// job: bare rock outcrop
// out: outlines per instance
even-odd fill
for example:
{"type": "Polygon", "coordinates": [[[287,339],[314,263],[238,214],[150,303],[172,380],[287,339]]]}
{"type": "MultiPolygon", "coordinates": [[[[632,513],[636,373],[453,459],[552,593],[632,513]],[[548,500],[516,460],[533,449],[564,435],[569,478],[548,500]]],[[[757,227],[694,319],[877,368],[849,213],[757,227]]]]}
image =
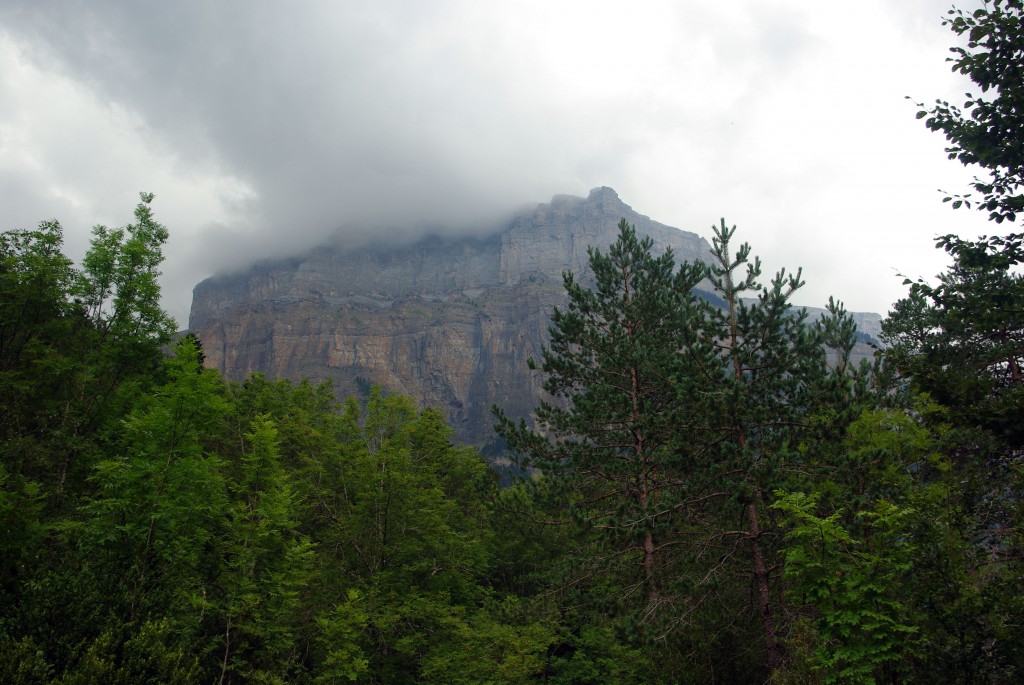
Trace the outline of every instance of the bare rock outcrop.
{"type": "Polygon", "coordinates": [[[542,379],[527,369],[527,358],[541,355],[553,306],[565,303],[560,274],[567,269],[582,277],[586,271],[588,246],[608,247],[614,240],[622,217],[653,238],[658,251],[671,246],[680,259],[706,258],[710,247],[701,237],[660,224],[632,210],[609,188],[597,188],[586,198],[559,196],[487,236],[461,239],[433,237],[402,247],[371,246],[353,250],[327,245],[300,257],[258,264],[244,273],[207,279],[195,287],[190,326],[203,342],[208,365],[236,380],[255,372],[294,379],[331,380],[340,396],[357,393],[369,383],[412,396],[423,405],[442,408],[461,439],[482,444],[492,437],[490,407],[497,402],[513,415],[527,415],[540,397],[542,379]]]}
{"type": "Polygon", "coordinates": [[[189,327],[203,342],[207,364],[234,380],[256,372],[293,379],[331,380],[339,397],[358,393],[372,383],[414,397],[421,405],[441,408],[461,440],[482,444],[493,438],[490,406],[498,403],[511,415],[528,415],[541,396],[541,376],[528,370],[527,358],[538,358],[546,341],[552,307],[565,304],[561,275],[566,269],[586,279],[587,246],[608,247],[615,239],[621,217],[652,238],[657,252],[671,246],[678,260],[709,259],[711,246],[702,237],[657,223],[631,209],[609,188],[596,188],[585,198],[558,196],[484,237],[460,238],[431,237],[403,246],[345,249],[339,245],[319,247],[304,256],[258,264],[244,273],[207,279],[195,287],[189,327]]]}

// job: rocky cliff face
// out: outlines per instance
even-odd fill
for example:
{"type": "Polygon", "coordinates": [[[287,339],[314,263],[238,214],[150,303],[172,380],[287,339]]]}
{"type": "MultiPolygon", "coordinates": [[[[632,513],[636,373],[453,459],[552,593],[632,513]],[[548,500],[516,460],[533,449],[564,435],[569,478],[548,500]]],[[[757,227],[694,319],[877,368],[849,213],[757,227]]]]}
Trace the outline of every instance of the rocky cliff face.
{"type": "Polygon", "coordinates": [[[299,258],[259,264],[243,274],[206,279],[195,288],[189,326],[204,344],[207,364],[235,380],[255,372],[294,379],[332,380],[339,397],[357,393],[369,383],[414,397],[421,405],[442,408],[461,440],[482,444],[492,438],[490,407],[497,403],[513,416],[529,414],[541,395],[542,378],[527,369],[527,358],[540,356],[553,306],[565,303],[560,274],[567,269],[586,279],[587,246],[608,247],[615,239],[621,217],[652,238],[657,252],[671,246],[678,260],[708,259],[711,247],[699,236],[660,224],[630,209],[610,188],[597,188],[584,198],[560,196],[511,221],[503,230],[482,238],[427,238],[406,247],[368,247],[354,250],[328,245],[299,258]]]}

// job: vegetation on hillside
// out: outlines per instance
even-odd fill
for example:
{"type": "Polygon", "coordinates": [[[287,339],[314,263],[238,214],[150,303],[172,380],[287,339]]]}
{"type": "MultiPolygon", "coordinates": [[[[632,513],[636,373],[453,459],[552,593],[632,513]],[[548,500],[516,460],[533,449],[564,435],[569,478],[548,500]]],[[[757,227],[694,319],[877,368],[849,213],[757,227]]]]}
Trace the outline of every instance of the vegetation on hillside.
{"type": "MultiPolygon", "coordinates": [[[[166,234],[143,194],[132,223],[118,230],[98,227],[80,268],[64,255],[60,224],[0,234],[0,681],[7,683],[755,683],[1015,683],[1024,680],[1023,412],[1024,290],[1020,233],[938,241],[954,262],[934,283],[914,282],[882,327],[887,345],[871,364],[850,362],[857,331],[839,303],[815,322],[791,308],[801,273],[763,278],[759,262],[724,222],[715,228],[712,264],[677,264],[622,221],[615,245],[591,252],[592,290],[565,275],[568,305],[552,316],[551,342],[533,366],[551,397],[529,421],[496,411],[497,427],[525,474],[503,488],[476,450],[456,444],[440,413],[374,387],[362,398],[336,399],[329,386],[254,377],[232,384],[202,365],[201,341],[190,335],[172,344],[174,324],[161,308],[157,280],[166,234]],[[713,297],[695,295],[696,284],[713,285],[713,297]]],[[[1015,222],[1024,165],[1020,132],[1022,2],[994,0],[972,14],[952,10],[950,27],[970,40],[953,65],[976,82],[988,98],[968,97],[971,117],[944,102],[922,114],[951,141],[950,155],[992,174],[975,186],[995,223],[1015,222]]]]}

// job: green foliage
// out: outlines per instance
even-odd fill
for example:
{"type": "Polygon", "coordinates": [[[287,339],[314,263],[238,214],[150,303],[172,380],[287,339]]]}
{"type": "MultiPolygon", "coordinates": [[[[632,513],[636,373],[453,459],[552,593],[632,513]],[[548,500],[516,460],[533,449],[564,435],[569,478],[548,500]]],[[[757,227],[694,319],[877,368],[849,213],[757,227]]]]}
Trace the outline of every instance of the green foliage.
{"type": "Polygon", "coordinates": [[[223,598],[218,612],[223,623],[222,675],[235,674],[248,682],[283,682],[296,659],[296,631],[301,609],[300,592],[308,582],[313,550],[309,541],[299,532],[292,489],[278,458],[278,435],[274,423],[267,415],[257,415],[245,436],[246,444],[236,469],[223,552],[223,572],[216,587],[223,598]]]}
{"type": "Polygon", "coordinates": [[[339,523],[347,536],[360,541],[352,562],[362,578],[386,578],[397,587],[421,588],[449,592],[464,598],[474,591],[465,582],[483,570],[481,542],[474,529],[483,524],[483,511],[471,501],[484,474],[484,465],[472,451],[450,445],[450,430],[436,411],[418,412],[408,397],[386,396],[377,388],[371,393],[363,418],[352,400],[347,404],[342,418],[356,434],[345,436],[347,452],[339,486],[348,497],[340,504],[339,523]]]}
{"type": "Polygon", "coordinates": [[[0,234],[0,454],[7,473],[4,487],[16,492],[43,491],[47,495],[59,494],[63,489],[71,452],[83,446],[76,429],[82,412],[68,401],[85,389],[81,383],[86,354],[75,339],[77,322],[67,296],[77,275],[71,263],[62,253],[63,234],[59,222],[42,222],[37,231],[13,231],[0,234]]]}
{"type": "Polygon", "coordinates": [[[46,347],[54,345],[62,332],[54,329],[71,312],[67,296],[76,274],[71,262],[63,253],[63,231],[58,221],[41,222],[36,231],[13,231],[0,234],[0,292],[4,293],[0,301],[0,371],[7,375],[17,368],[24,355],[44,356],[46,347]]]}
{"type": "Polygon", "coordinates": [[[824,670],[826,683],[875,683],[879,674],[893,675],[908,649],[908,641],[917,629],[904,622],[906,609],[899,599],[899,583],[904,572],[910,569],[913,549],[906,541],[908,520],[915,512],[883,500],[877,501],[872,509],[862,509],[853,516],[858,536],[843,524],[844,511],[840,509],[826,515],[818,514],[819,496],[814,494],[780,492],[772,507],[784,513],[788,524],[785,574],[792,584],[791,592],[813,605],[819,614],[817,621],[819,645],[813,657],[814,668],[824,670]]]}
{"type": "Polygon", "coordinates": [[[79,272],[62,253],[62,229],[57,221],[43,222],[36,231],[5,232],[0,240],[0,453],[13,479],[35,482],[46,499],[47,511],[74,504],[94,462],[103,455],[113,428],[144,384],[152,381],[161,357],[160,349],[173,331],[173,321],[160,309],[157,265],[163,260],[161,248],[168,231],[153,220],[149,205],[153,197],[145,194],[136,210],[137,223],[113,232],[99,228],[79,272]]]}
{"type": "Polygon", "coordinates": [[[518,683],[529,682],[544,671],[548,647],[554,640],[554,631],[547,622],[534,620],[524,612],[515,598],[507,598],[503,603],[487,602],[481,609],[450,612],[442,621],[447,639],[432,649],[425,660],[422,673],[423,682],[456,685],[518,683]]]}
{"type": "Polygon", "coordinates": [[[617,624],[632,640],[666,640],[669,634],[699,625],[729,636],[700,644],[702,650],[722,649],[725,643],[758,641],[748,622],[738,627],[736,613],[753,609],[759,616],[768,670],[781,666],[779,590],[773,576],[778,550],[771,535],[773,490],[807,475],[806,453],[814,442],[842,435],[859,402],[868,402],[868,369],[849,364],[856,329],[840,305],[830,301],[829,312],[817,325],[808,324],[804,311],[792,311],[791,296],[802,284],[799,277],[780,273],[763,287],[760,266],[745,243],[733,255],[730,244],[735,231],[723,223],[715,229],[712,264],[675,266],[671,253],[653,257],[650,240],[640,240],[624,221],[609,252],[590,251],[595,289],[584,289],[567,273],[568,308],[552,314],[551,344],[542,359],[546,390],[558,399],[536,408],[536,431],[497,412],[499,434],[542,475],[531,482],[532,495],[553,521],[567,508],[580,527],[567,558],[574,570],[555,581],[588,597],[584,605],[614,614],[611,597],[629,598],[636,608],[617,624]],[[754,607],[743,605],[731,579],[744,572],[754,581],[754,607]],[[692,289],[706,277],[714,298],[698,299],[692,289]],[[742,604],[718,612],[718,601],[730,594],[742,604]],[[833,353],[833,366],[826,364],[826,347],[833,353]]]}
{"type": "MultiPolygon", "coordinates": [[[[914,528],[918,551],[916,599],[922,623],[921,644],[925,652],[915,671],[920,678],[954,683],[1019,681],[1024,667],[1017,624],[1006,617],[1018,615],[1024,599],[1021,577],[1022,451],[1024,443],[1021,421],[1024,339],[1021,316],[1024,292],[1019,266],[1024,260],[1020,233],[967,240],[949,234],[936,241],[954,260],[935,285],[907,280],[911,293],[897,304],[883,326],[886,354],[907,384],[923,398],[918,407],[922,422],[933,432],[936,456],[928,465],[930,484],[921,498],[914,528]]],[[[969,77],[982,91],[976,96],[968,93],[962,109],[943,101],[917,115],[931,128],[947,135],[949,158],[983,168],[989,178],[975,179],[972,185],[980,199],[963,196],[946,197],[955,207],[976,205],[998,223],[1015,221],[1023,206],[1021,106],[1023,94],[1020,66],[1024,39],[1024,5],[1018,0],[994,0],[971,12],[953,8],[944,23],[967,43],[953,48],[952,68],[969,77]]]]}
{"type": "Polygon", "coordinates": [[[1024,404],[1024,326],[1024,277],[1015,267],[1019,260],[990,239],[973,242],[947,237],[940,240],[955,261],[934,286],[921,281],[910,283],[910,296],[897,302],[883,325],[883,338],[888,344],[887,357],[918,391],[925,392],[952,412],[953,420],[992,431],[1016,449],[1024,445],[1024,428],[1019,420],[1020,407],[1024,404]]]}
{"type": "Polygon", "coordinates": [[[329,385],[254,377],[235,385],[202,368],[202,348],[192,335],[165,349],[172,324],[159,308],[158,271],[166,230],[154,221],[145,195],[132,225],[114,230],[98,227],[81,272],[62,254],[59,223],[0,236],[0,673],[3,682],[699,683],[704,682],[1017,682],[1024,660],[1017,618],[1022,612],[1019,391],[1019,247],[1009,238],[943,242],[957,262],[936,288],[917,283],[887,323],[888,360],[920,395],[888,382],[885,367],[850,363],[856,328],[839,303],[813,324],[789,304],[801,278],[780,273],[764,287],[748,245],[731,252],[734,230],[716,226],[713,265],[677,265],[622,222],[618,241],[606,252],[592,250],[593,290],[566,276],[569,305],[552,316],[552,341],[540,362],[552,400],[537,409],[538,431],[498,414],[502,434],[524,459],[524,479],[503,490],[475,450],[455,444],[441,414],[376,388],[338,404],[329,385]],[[714,289],[710,299],[695,298],[697,284],[714,289]]]}
{"type": "Polygon", "coordinates": [[[68,534],[82,537],[86,545],[111,563],[108,571],[125,589],[129,617],[148,614],[154,575],[174,582],[160,587],[175,592],[175,599],[160,597],[153,599],[159,608],[170,601],[183,616],[202,580],[202,550],[220,535],[227,496],[218,458],[204,452],[203,439],[229,410],[218,376],[198,373],[197,349],[187,341],[182,341],[165,363],[167,382],[136,403],[135,408],[123,423],[119,442],[123,453],[118,457],[98,462],[93,473],[95,492],[82,507],[83,521],[68,523],[68,534]]]}
{"type": "Polygon", "coordinates": [[[451,633],[460,629],[467,608],[487,598],[487,590],[479,585],[487,570],[488,517],[482,503],[486,468],[474,451],[450,444],[451,430],[435,410],[418,411],[408,398],[386,395],[374,387],[363,411],[354,399],[347,400],[338,422],[340,450],[316,466],[325,486],[316,496],[335,521],[322,543],[335,549],[349,579],[360,586],[369,639],[363,643],[371,672],[388,681],[413,680],[438,641],[452,640],[451,633]]]}
{"type": "Polygon", "coordinates": [[[612,629],[593,617],[588,623],[562,637],[561,641],[551,655],[545,674],[545,681],[562,685],[581,685],[585,683],[645,684],[672,681],[657,674],[662,671],[652,650],[626,644],[616,638],[612,629]]]}
{"type": "Polygon", "coordinates": [[[919,650],[914,676],[924,682],[939,680],[954,683],[1019,681],[1024,660],[1015,619],[1024,603],[1020,569],[1020,540],[1013,522],[1020,520],[1019,472],[1007,471],[996,456],[1003,447],[974,426],[946,424],[950,412],[933,402],[921,401],[915,408],[929,435],[929,455],[919,461],[921,484],[912,490],[912,505],[919,513],[910,523],[916,551],[913,572],[904,589],[904,595],[913,605],[920,628],[919,650]]]}
{"type": "Polygon", "coordinates": [[[564,275],[569,306],[553,311],[550,346],[544,350],[541,366],[546,375],[544,389],[566,403],[542,403],[536,410],[536,420],[543,433],[532,431],[522,422],[516,424],[496,409],[498,431],[525,460],[522,465],[541,468],[552,492],[567,502],[571,516],[604,538],[610,564],[625,569],[623,594],[641,597],[651,618],[674,572],[671,552],[665,551],[686,528],[685,517],[690,497],[683,474],[701,458],[700,446],[688,428],[699,421],[700,400],[694,380],[698,374],[696,356],[708,353],[696,336],[698,303],[691,290],[705,274],[702,264],[685,264],[677,270],[670,250],[659,257],[652,256],[650,238],[640,239],[624,219],[619,225],[619,237],[606,253],[590,248],[590,264],[597,285],[592,291],[581,286],[569,272],[564,275]]]}
{"type": "Polygon", "coordinates": [[[354,681],[368,669],[368,662],[359,645],[362,632],[365,628],[368,618],[362,606],[363,602],[360,593],[354,589],[350,589],[343,603],[335,605],[329,613],[317,617],[316,621],[319,631],[318,642],[325,655],[321,672],[316,676],[316,682],[337,682],[343,679],[354,681]]]}
{"type": "Polygon", "coordinates": [[[32,637],[28,636],[17,639],[10,636],[5,632],[0,632],[0,680],[11,685],[40,685],[51,682],[53,677],[53,671],[47,660],[44,652],[32,637]]]}
{"type": "MultiPolygon", "coordinates": [[[[827,371],[824,343],[829,342],[845,355],[853,331],[840,323],[828,323],[841,316],[841,308],[834,306],[834,317],[826,319],[826,325],[832,325],[828,342],[819,330],[806,322],[806,311],[792,311],[791,295],[803,285],[799,272],[790,276],[783,270],[767,286],[760,284],[761,268],[759,258],[751,261],[749,244],[744,243],[733,253],[729,250],[735,227],[728,229],[724,221],[714,229],[713,251],[715,260],[710,267],[709,279],[725,304],[723,308],[705,305],[704,335],[714,345],[715,364],[708,370],[715,403],[706,417],[710,430],[720,440],[717,461],[728,471],[733,502],[741,508],[770,499],[772,491],[787,477],[787,466],[796,466],[796,447],[805,428],[804,421],[819,408],[819,394],[823,393],[827,371]]],[[[841,378],[846,371],[836,366],[836,372],[841,378]]]]}
{"type": "MultiPolygon", "coordinates": [[[[975,179],[971,185],[980,196],[980,200],[972,200],[970,195],[945,197],[957,208],[974,204],[996,222],[1014,221],[1024,207],[1024,195],[1021,191],[1024,183],[1024,142],[1021,135],[1024,88],[1020,65],[1024,59],[1024,4],[1019,0],[987,0],[983,6],[972,11],[952,8],[943,24],[959,37],[966,38],[966,43],[950,48],[955,56],[948,59],[952,64],[952,70],[970,78],[981,91],[977,94],[966,93],[962,108],[939,99],[931,109],[921,109],[916,116],[924,119],[929,129],[942,132],[949,142],[946,151],[949,157],[967,165],[978,165],[990,175],[987,179],[975,179]]],[[[1016,244],[1020,244],[1020,237],[1014,237],[1016,244]]]]}
{"type": "MultiPolygon", "coordinates": [[[[1020,234],[966,240],[950,234],[937,240],[954,262],[934,283],[908,281],[909,295],[897,303],[882,326],[887,358],[913,392],[921,395],[921,419],[935,437],[937,457],[929,467],[933,483],[914,532],[920,542],[918,578],[929,591],[916,599],[921,611],[922,643],[927,654],[918,670],[922,677],[940,677],[950,682],[1009,682],[1021,678],[1024,660],[1005,617],[1016,613],[1024,600],[1021,578],[1021,493],[1024,486],[1021,457],[1024,435],[1020,417],[1024,399],[1024,283],[1019,268],[1024,259],[1020,234]]],[[[983,97],[968,96],[971,118],[944,102],[926,114],[929,126],[948,135],[950,157],[984,167],[992,179],[972,184],[984,198],[978,203],[996,222],[1014,221],[1021,208],[1020,61],[1022,43],[1021,2],[997,1],[971,13],[954,10],[946,24],[969,41],[966,48],[955,48],[954,67],[982,86],[983,97]]]]}
{"type": "Polygon", "coordinates": [[[161,343],[166,341],[175,330],[175,322],[160,308],[159,265],[163,260],[162,247],[168,237],[168,229],[154,220],[150,205],[154,198],[152,194],[140,193],[140,201],[135,210],[135,223],[113,230],[101,225],[94,227],[90,249],[83,261],[83,267],[73,291],[79,303],[94,326],[120,340],[151,339],[161,343]]]}
{"type": "Polygon", "coordinates": [[[730,246],[736,229],[727,227],[724,220],[713,231],[713,261],[709,268],[709,280],[724,306],[705,305],[704,335],[714,349],[714,363],[708,365],[706,392],[712,399],[705,418],[718,469],[715,485],[723,495],[723,519],[708,537],[723,553],[715,575],[735,572],[730,566],[741,556],[729,550],[730,540],[742,541],[750,549],[746,560],[753,585],[753,599],[761,621],[766,666],[771,673],[782,667],[780,596],[772,575],[777,556],[773,535],[765,535],[773,524],[769,508],[774,491],[807,472],[799,445],[814,438],[815,416],[828,412],[832,431],[842,433],[849,414],[836,408],[850,402],[847,358],[852,347],[853,328],[846,323],[844,310],[830,301],[830,313],[818,327],[807,324],[805,310],[792,311],[791,297],[803,284],[799,274],[776,273],[768,285],[762,285],[760,259],[751,260],[749,244],[744,243],[733,253],[730,246]],[[825,359],[826,345],[837,352],[837,362],[830,372],[825,359]]]}
{"type": "Polygon", "coordinates": [[[169,621],[165,619],[142,624],[134,635],[127,637],[115,636],[116,628],[103,633],[90,645],[74,668],[65,673],[60,681],[62,685],[87,685],[100,682],[116,685],[185,685],[196,682],[200,676],[198,660],[187,653],[187,646],[180,644],[176,637],[169,621]]]}
{"type": "Polygon", "coordinates": [[[0,463],[0,556],[0,597],[15,591],[18,579],[23,578],[30,569],[32,558],[31,551],[45,539],[45,528],[41,521],[42,503],[36,483],[22,479],[12,479],[3,464],[0,463]]]}

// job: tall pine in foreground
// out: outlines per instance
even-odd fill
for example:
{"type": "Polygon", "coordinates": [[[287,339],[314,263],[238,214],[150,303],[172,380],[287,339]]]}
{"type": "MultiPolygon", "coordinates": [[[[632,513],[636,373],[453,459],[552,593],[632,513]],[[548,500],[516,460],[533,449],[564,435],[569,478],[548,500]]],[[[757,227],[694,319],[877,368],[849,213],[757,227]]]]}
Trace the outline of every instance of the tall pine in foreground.
{"type": "Polygon", "coordinates": [[[652,240],[639,238],[623,220],[617,241],[606,251],[589,251],[595,286],[589,290],[566,273],[567,307],[552,315],[551,341],[539,366],[553,400],[537,406],[535,429],[498,413],[498,429],[527,466],[538,468],[533,489],[540,496],[566,503],[579,530],[596,540],[591,557],[577,560],[578,576],[561,579],[566,587],[590,584],[589,603],[616,601],[630,607],[621,624],[643,643],[675,653],[679,670],[671,678],[693,677],[692,654],[699,649],[710,673],[734,672],[738,680],[774,672],[783,666],[788,623],[782,581],[782,541],[773,504],[776,491],[811,478],[807,447],[827,435],[841,435],[856,413],[851,400],[867,372],[848,363],[855,330],[840,306],[833,304],[821,323],[810,324],[803,310],[794,310],[790,297],[802,284],[799,275],[778,274],[765,286],[760,282],[761,268],[745,243],[732,252],[733,227],[715,226],[712,264],[675,264],[671,254],[651,255],[652,240]],[[695,288],[710,286],[712,297],[698,297],[695,288]],[[749,644],[758,644],[761,657],[753,659],[749,644]],[[826,347],[833,349],[833,365],[827,362],[826,347]]]}
{"type": "Polygon", "coordinates": [[[772,671],[782,666],[779,614],[780,593],[773,586],[778,573],[768,507],[773,490],[782,485],[798,458],[796,447],[816,399],[826,365],[822,342],[815,328],[806,324],[806,311],[792,311],[791,295],[803,285],[799,271],[791,276],[780,270],[767,287],[760,284],[761,260],[750,258],[750,246],[745,243],[731,253],[731,241],[736,229],[726,227],[724,220],[714,229],[713,256],[709,277],[716,294],[724,301],[725,307],[707,306],[703,335],[716,351],[718,365],[709,371],[707,388],[714,400],[707,417],[710,431],[716,435],[716,461],[725,468],[721,484],[730,494],[724,502],[732,520],[743,521],[745,529],[732,528],[720,531],[721,539],[744,539],[758,616],[763,629],[766,666],[772,671]]]}
{"type": "Polygon", "coordinates": [[[563,498],[573,519],[600,539],[598,573],[612,573],[605,581],[633,611],[633,618],[642,624],[671,622],[679,544],[696,496],[683,482],[703,457],[699,438],[686,429],[696,423],[700,401],[694,381],[700,373],[697,364],[680,350],[701,350],[697,337],[699,305],[692,289],[704,276],[703,266],[689,263],[677,270],[671,251],[654,257],[651,238],[639,238],[634,229],[622,219],[617,240],[605,253],[593,247],[588,250],[595,286],[585,289],[569,272],[563,276],[569,304],[553,312],[550,346],[545,349],[539,367],[547,376],[543,387],[554,399],[536,407],[537,431],[513,421],[497,410],[497,430],[524,459],[523,466],[539,468],[552,492],[563,498]]]}

